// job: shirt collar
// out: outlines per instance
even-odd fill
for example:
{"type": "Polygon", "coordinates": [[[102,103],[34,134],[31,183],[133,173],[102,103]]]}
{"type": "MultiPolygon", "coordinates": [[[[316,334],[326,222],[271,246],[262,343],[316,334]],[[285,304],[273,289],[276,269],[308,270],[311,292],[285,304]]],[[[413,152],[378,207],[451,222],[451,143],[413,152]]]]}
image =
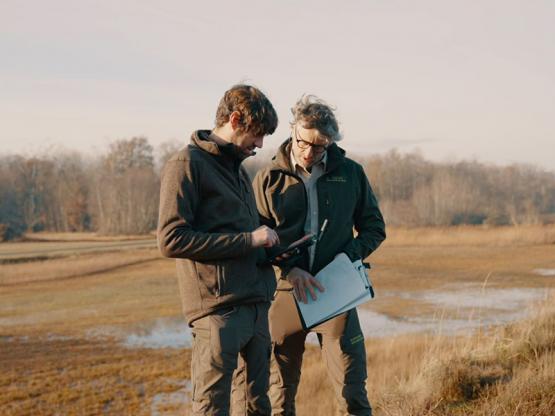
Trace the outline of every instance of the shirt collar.
{"type": "MultiPolygon", "coordinates": [[[[306,170],[303,166],[298,163],[294,155],[292,150],[290,150],[290,159],[291,165],[293,169],[295,172],[299,170],[303,173],[308,175],[312,174],[306,170]]],[[[327,151],[325,151],[320,161],[316,162],[312,167],[313,168],[317,166],[321,167],[323,171],[325,171],[328,157],[327,151]]]]}

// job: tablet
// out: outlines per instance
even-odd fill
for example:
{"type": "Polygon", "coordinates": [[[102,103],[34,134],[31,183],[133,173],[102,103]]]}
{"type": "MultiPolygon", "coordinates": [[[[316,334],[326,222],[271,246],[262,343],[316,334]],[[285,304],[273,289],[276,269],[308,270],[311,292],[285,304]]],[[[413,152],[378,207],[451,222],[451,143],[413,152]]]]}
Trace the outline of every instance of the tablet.
{"type": "Polygon", "coordinates": [[[283,249],[272,255],[272,257],[267,260],[270,264],[276,264],[286,259],[277,260],[278,257],[285,255],[289,257],[300,255],[301,251],[313,245],[317,240],[314,234],[311,233],[304,236],[300,239],[292,243],[287,247],[283,249]]]}

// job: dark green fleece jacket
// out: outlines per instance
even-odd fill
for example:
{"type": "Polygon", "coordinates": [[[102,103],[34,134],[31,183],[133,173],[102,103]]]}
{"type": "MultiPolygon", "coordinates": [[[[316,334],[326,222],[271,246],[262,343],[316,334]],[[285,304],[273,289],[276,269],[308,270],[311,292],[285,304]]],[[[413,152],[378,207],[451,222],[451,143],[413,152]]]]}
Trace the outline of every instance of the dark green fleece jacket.
{"type": "MultiPolygon", "coordinates": [[[[281,269],[286,273],[291,267],[296,266],[315,274],[333,260],[337,254],[344,252],[353,260],[364,259],[378,247],[385,238],[385,224],[376,199],[368,180],[361,165],[346,157],[345,152],[334,143],[328,148],[326,170],[317,182],[319,229],[326,218],[328,225],[321,239],[317,244],[312,270],[308,269],[308,254],[281,269]],[[357,233],[355,238],[353,230],[357,233]]],[[[280,147],[270,166],[259,171],[254,179],[253,186],[261,222],[276,230],[280,239],[280,246],[285,246],[302,237],[307,213],[307,196],[302,179],[293,171],[290,160],[291,139],[287,139],[280,147]]]]}

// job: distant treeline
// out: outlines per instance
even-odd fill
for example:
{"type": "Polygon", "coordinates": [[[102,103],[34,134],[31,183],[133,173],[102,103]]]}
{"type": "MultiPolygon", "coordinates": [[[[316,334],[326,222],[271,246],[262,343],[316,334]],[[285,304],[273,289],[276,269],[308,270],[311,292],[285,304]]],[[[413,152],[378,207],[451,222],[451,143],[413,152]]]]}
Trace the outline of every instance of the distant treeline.
{"type": "MultiPolygon", "coordinates": [[[[96,158],[86,157],[77,153],[63,153],[31,157],[12,155],[0,157],[0,239],[12,239],[27,231],[94,231],[106,234],[144,234],[156,228],[161,165],[181,146],[176,142],[167,142],[155,150],[145,137],[114,141],[105,155],[96,158]]],[[[555,174],[528,165],[492,166],[477,162],[439,163],[427,161],[417,153],[402,154],[392,151],[386,154],[357,159],[365,168],[388,224],[410,226],[442,226],[468,224],[513,225],[555,222],[555,174]]],[[[269,160],[257,156],[246,163],[251,176],[269,160]]]]}

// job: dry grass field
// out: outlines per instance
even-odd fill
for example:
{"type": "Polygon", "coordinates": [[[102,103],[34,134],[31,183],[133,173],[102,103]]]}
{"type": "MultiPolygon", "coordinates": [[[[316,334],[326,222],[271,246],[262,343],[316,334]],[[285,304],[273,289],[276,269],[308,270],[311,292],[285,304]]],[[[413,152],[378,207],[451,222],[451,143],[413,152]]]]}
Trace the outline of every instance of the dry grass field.
{"type": "Polygon", "coordinates": [[[0,244],[0,264],[9,264],[42,261],[58,258],[65,258],[71,256],[96,253],[116,252],[124,250],[135,250],[156,247],[156,242],[154,238],[129,239],[98,237],[91,235],[88,239],[79,232],[80,238],[75,238],[62,239],[67,234],[62,234],[57,238],[50,234],[46,237],[34,235],[29,239],[25,241],[11,242],[4,242],[0,244]]]}
{"type": "MultiPolygon", "coordinates": [[[[368,372],[369,376],[367,386],[376,415],[393,416],[453,415],[484,416],[553,416],[555,411],[555,308],[552,297],[549,303],[542,305],[529,319],[510,325],[468,335],[455,337],[422,335],[403,336],[367,341],[368,372]]],[[[332,389],[328,382],[316,348],[312,348],[306,353],[297,409],[299,415],[332,415],[335,408],[332,389]]]]}
{"type": "MultiPolygon", "coordinates": [[[[373,265],[372,277],[379,297],[364,310],[384,319],[393,327],[423,321],[446,325],[458,319],[489,319],[509,312],[489,303],[477,307],[471,301],[458,306],[449,305],[453,296],[474,298],[476,293],[503,294],[502,303],[511,304],[510,294],[533,293],[528,303],[540,302],[536,314],[512,325],[472,332],[437,333],[432,331],[409,334],[398,331],[388,337],[367,338],[369,395],[378,415],[555,415],[553,396],[555,389],[555,311],[548,293],[555,283],[555,227],[520,228],[391,229],[386,243],[370,259],[373,265]]],[[[180,305],[173,261],[160,258],[156,249],[138,248],[134,250],[71,253],[52,259],[0,264],[0,415],[104,414],[123,415],[187,414],[190,353],[186,347],[172,348],[172,342],[153,348],[141,344],[129,345],[124,340],[150,333],[155,328],[180,324],[180,305]]],[[[333,414],[334,400],[317,347],[311,346],[307,350],[298,402],[298,414],[333,414]]],[[[524,309],[523,302],[513,304],[513,309],[524,309]]]]}

